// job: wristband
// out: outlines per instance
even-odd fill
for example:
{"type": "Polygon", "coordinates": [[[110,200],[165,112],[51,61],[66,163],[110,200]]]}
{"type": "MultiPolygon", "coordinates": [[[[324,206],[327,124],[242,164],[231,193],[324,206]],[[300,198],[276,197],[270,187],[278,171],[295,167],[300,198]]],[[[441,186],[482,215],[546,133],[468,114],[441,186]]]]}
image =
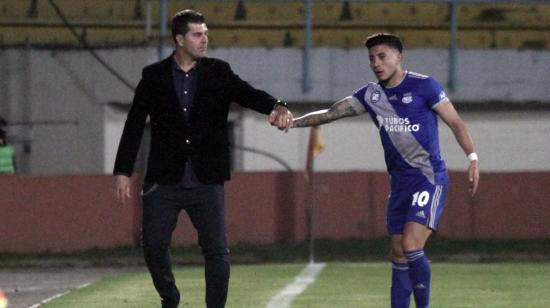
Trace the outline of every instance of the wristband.
{"type": "Polygon", "coordinates": [[[478,157],[477,153],[473,152],[471,153],[467,156],[470,162],[479,160],[478,157]]]}

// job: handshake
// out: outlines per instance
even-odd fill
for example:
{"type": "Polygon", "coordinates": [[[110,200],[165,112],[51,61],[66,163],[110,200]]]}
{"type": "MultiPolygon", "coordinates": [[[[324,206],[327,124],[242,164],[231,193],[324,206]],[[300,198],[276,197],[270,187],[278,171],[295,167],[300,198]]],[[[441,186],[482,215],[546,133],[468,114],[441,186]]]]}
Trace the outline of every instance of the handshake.
{"type": "Polygon", "coordinates": [[[270,114],[268,120],[270,124],[285,132],[288,132],[289,128],[293,127],[293,123],[294,119],[292,114],[287,107],[281,104],[276,104],[273,110],[270,114]]]}

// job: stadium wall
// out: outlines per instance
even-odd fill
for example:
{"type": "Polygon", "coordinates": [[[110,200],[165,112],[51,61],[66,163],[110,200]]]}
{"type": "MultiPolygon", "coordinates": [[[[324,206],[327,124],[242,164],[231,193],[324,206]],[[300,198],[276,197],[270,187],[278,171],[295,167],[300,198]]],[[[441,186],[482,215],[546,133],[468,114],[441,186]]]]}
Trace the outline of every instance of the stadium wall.
{"type": "MultiPolygon", "coordinates": [[[[6,48],[0,50],[0,114],[12,124],[9,129],[10,139],[15,143],[19,172],[27,174],[90,174],[110,172],[125,116],[125,110],[112,104],[127,105],[131,102],[133,93],[102,67],[86,52],[81,50],[47,50],[6,48]]],[[[465,106],[510,104],[521,105],[527,102],[536,102],[547,107],[543,113],[539,110],[470,112],[467,120],[481,149],[487,170],[502,171],[550,170],[550,162],[547,158],[550,126],[548,122],[550,100],[550,52],[546,50],[458,50],[457,90],[449,97],[465,106]]],[[[348,95],[367,81],[374,80],[364,48],[351,49],[317,48],[312,51],[312,90],[304,94],[301,89],[302,50],[295,48],[219,48],[208,51],[210,56],[224,59],[230,62],[235,72],[250,83],[292,103],[292,108],[299,114],[310,110],[299,107],[307,103],[328,103],[348,95]]],[[[336,169],[380,171],[384,169],[379,145],[371,146],[376,138],[372,124],[362,118],[335,123],[323,130],[326,140],[332,143],[317,165],[320,170],[332,171],[336,169]],[[360,158],[353,153],[364,153],[360,158]]],[[[302,168],[307,131],[303,130],[290,133],[284,137],[265,123],[265,117],[246,111],[236,111],[236,128],[241,134],[238,141],[242,145],[278,154],[296,170],[302,168]]],[[[138,83],[142,67],[157,60],[156,49],[151,47],[96,50],[99,54],[133,85],[138,83]]],[[[405,68],[434,76],[445,86],[448,76],[448,51],[444,49],[412,49],[405,52],[405,68]]],[[[244,171],[282,170],[281,166],[252,154],[240,152],[237,170],[244,171]]],[[[442,146],[452,154],[446,156],[451,167],[461,171],[464,167],[464,157],[454,158],[455,149],[447,145],[447,131],[442,146]]]]}
{"type": "MultiPolygon", "coordinates": [[[[50,251],[65,252],[133,245],[138,244],[141,214],[138,189],[134,189],[132,205],[123,206],[115,202],[112,177],[103,175],[89,176],[66,175],[56,176],[0,176],[0,252],[41,252],[50,251]]],[[[439,231],[442,236],[453,238],[466,238],[529,239],[550,237],[550,209],[547,205],[550,198],[550,172],[518,172],[482,173],[479,194],[472,198],[467,195],[467,175],[463,172],[452,172],[450,193],[439,231]]],[[[231,244],[241,243],[262,244],[303,242],[307,237],[306,212],[308,204],[308,187],[301,172],[238,172],[226,186],[226,215],[228,239],[231,244]]],[[[319,238],[338,239],[366,239],[385,235],[385,202],[389,191],[387,174],[383,172],[319,172],[315,174],[316,215],[315,232],[319,238]]],[[[186,215],[182,214],[173,239],[174,245],[196,244],[196,235],[186,215]]],[[[138,188],[140,179],[135,177],[133,186],[138,188]]]]}
{"type": "MultiPolygon", "coordinates": [[[[485,172],[505,172],[550,171],[550,110],[498,110],[486,111],[472,110],[462,105],[458,109],[474,139],[481,162],[481,170],[485,172]]],[[[316,161],[316,170],[337,172],[346,171],[386,171],[383,152],[378,131],[369,116],[365,114],[357,117],[347,118],[322,126],[321,131],[325,145],[325,149],[316,161]]],[[[293,170],[301,170],[305,166],[309,133],[309,129],[292,129],[286,135],[267,125],[265,116],[248,112],[241,122],[244,132],[241,144],[254,146],[277,155],[289,163],[293,170]]],[[[457,171],[464,171],[468,165],[467,157],[457,143],[452,131],[440,119],[439,124],[439,135],[441,152],[448,168],[457,171]]],[[[245,154],[242,171],[283,170],[275,161],[259,155],[245,154]]],[[[293,109],[294,114],[299,115],[312,110],[303,109],[293,109]]]]}

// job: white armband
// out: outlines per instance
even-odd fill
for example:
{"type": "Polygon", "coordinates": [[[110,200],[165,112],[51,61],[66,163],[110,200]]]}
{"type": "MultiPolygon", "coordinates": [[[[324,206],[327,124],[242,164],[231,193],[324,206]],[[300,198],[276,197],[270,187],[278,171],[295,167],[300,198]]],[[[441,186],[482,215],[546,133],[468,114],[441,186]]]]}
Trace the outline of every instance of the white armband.
{"type": "Polygon", "coordinates": [[[467,156],[470,162],[479,160],[478,157],[477,153],[473,152],[471,153],[467,156]]]}

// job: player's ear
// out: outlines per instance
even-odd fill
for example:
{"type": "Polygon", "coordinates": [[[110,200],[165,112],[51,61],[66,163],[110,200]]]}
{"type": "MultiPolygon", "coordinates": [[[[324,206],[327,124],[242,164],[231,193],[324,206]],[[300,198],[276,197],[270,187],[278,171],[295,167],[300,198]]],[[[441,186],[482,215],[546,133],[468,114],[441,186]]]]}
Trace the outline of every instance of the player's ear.
{"type": "Polygon", "coordinates": [[[175,38],[178,45],[178,46],[183,47],[184,43],[184,39],[183,35],[179,34],[177,34],[175,38]]]}
{"type": "Polygon", "coordinates": [[[400,63],[403,63],[404,57],[403,53],[399,52],[398,52],[397,56],[400,63]]]}

